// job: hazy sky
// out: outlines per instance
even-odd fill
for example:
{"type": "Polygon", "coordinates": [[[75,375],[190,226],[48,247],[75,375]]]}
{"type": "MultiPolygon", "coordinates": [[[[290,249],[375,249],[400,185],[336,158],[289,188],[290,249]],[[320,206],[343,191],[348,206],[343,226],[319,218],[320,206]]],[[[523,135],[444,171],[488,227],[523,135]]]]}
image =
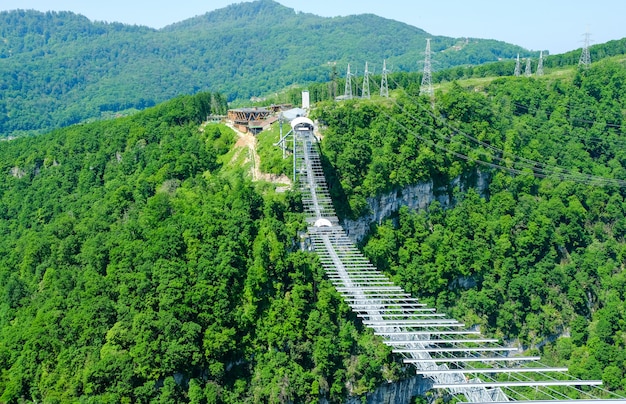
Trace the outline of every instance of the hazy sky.
{"type": "MultiPolygon", "coordinates": [[[[341,16],[353,14],[371,13],[410,24],[435,35],[497,39],[519,45],[531,50],[549,50],[553,55],[582,47],[585,32],[590,31],[592,44],[626,37],[626,0],[599,0],[593,1],[571,0],[523,0],[519,1],[491,0],[353,0],[346,1],[330,0],[277,0],[282,4],[296,10],[324,16],[341,16]]],[[[239,2],[231,0],[110,0],[102,1],[80,0],[1,0],[0,10],[24,9],[49,10],[69,10],[86,16],[92,20],[96,20],[144,25],[157,28],[239,2]]]]}

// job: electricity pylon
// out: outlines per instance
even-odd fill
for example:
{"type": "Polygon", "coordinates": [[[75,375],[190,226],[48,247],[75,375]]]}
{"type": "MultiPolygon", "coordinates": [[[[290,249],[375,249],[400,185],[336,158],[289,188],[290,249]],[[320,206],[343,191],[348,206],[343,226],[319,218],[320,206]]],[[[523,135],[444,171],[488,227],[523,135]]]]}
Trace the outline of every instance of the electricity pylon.
{"type": "Polygon", "coordinates": [[[542,52],[541,50],[536,73],[537,76],[543,76],[544,72],[543,71],[543,50],[542,52]]]}
{"type": "Polygon", "coordinates": [[[346,76],[345,88],[344,97],[346,99],[352,99],[353,97],[352,92],[352,88],[351,79],[352,75],[350,71],[350,64],[348,64],[346,76]]]}
{"type": "Polygon", "coordinates": [[[427,39],[426,49],[425,52],[424,69],[423,76],[420,89],[420,94],[429,95],[427,96],[432,97],[434,93],[432,83],[432,78],[431,55],[431,48],[430,43],[431,39],[427,39]]]}
{"type": "Polygon", "coordinates": [[[389,97],[388,81],[388,77],[387,76],[389,72],[386,67],[386,60],[383,61],[382,76],[380,90],[380,96],[387,97],[389,97]]]}
{"type": "Polygon", "coordinates": [[[579,66],[581,66],[586,69],[590,67],[591,61],[589,49],[590,43],[590,35],[592,35],[588,32],[584,34],[585,38],[584,45],[580,58],[579,62],[579,66]]]}
{"type": "Polygon", "coordinates": [[[521,75],[521,72],[520,57],[518,52],[515,68],[514,74],[517,78],[518,77],[521,75]]]}
{"type": "Polygon", "coordinates": [[[530,56],[528,59],[527,57],[525,71],[524,73],[526,77],[531,77],[532,75],[531,60],[530,56]]]}
{"type": "Polygon", "coordinates": [[[365,67],[364,78],[362,90],[362,98],[369,99],[370,99],[370,92],[369,79],[370,73],[368,69],[368,64],[366,61],[365,67]]]}

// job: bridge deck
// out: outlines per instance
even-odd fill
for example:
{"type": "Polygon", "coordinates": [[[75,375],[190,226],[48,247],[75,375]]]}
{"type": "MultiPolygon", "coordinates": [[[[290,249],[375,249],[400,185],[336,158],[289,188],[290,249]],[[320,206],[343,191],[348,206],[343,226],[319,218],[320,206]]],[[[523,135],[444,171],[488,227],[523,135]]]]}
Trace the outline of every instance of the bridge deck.
{"type": "MultiPolygon", "coordinates": [[[[356,247],[339,224],[325,179],[313,131],[296,131],[295,169],[304,207],[311,247],[317,253],[329,279],[346,302],[357,314],[363,324],[373,329],[394,352],[402,356],[404,363],[412,363],[417,373],[432,379],[432,387],[436,389],[446,389],[453,394],[462,394],[468,402],[508,402],[512,399],[524,399],[525,395],[517,395],[515,387],[547,388],[551,386],[592,386],[602,384],[598,381],[587,381],[575,379],[566,373],[567,368],[553,368],[542,365],[539,357],[514,355],[515,348],[499,345],[497,339],[475,338],[479,331],[463,329],[463,324],[421,303],[392,282],[387,276],[378,271],[356,247]],[[506,381],[496,378],[496,374],[507,374],[506,381]],[[331,226],[320,225],[320,219],[327,219],[331,226]],[[515,375],[530,375],[522,378],[515,375]]],[[[546,398],[554,398],[548,391],[546,398]]]]}

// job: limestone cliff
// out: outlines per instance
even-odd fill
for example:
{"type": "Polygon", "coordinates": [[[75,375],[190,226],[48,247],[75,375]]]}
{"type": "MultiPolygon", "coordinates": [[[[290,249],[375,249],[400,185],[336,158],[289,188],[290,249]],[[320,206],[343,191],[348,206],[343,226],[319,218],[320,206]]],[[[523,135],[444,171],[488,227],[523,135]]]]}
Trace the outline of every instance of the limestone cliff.
{"type": "MultiPolygon", "coordinates": [[[[432,381],[419,376],[414,377],[380,386],[372,393],[366,395],[366,404],[408,404],[412,402],[412,398],[418,396],[423,396],[431,387],[432,381]]],[[[363,404],[362,398],[351,397],[345,402],[348,404],[363,404]]]]}
{"type": "Polygon", "coordinates": [[[370,213],[355,220],[345,219],[342,224],[347,233],[354,241],[359,242],[367,235],[372,224],[379,224],[385,219],[390,217],[399,210],[402,205],[414,210],[426,209],[432,202],[437,201],[445,208],[452,206],[455,202],[453,195],[456,188],[463,192],[474,187],[481,195],[485,195],[488,189],[489,178],[487,173],[479,171],[469,178],[457,177],[447,185],[435,186],[432,181],[413,185],[384,194],[373,197],[367,199],[370,213]]]}

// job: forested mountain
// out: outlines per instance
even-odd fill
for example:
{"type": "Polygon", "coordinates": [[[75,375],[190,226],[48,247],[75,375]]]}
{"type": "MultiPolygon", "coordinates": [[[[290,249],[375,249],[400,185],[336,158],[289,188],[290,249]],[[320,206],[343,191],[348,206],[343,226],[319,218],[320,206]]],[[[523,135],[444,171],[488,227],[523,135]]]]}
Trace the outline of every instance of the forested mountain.
{"type": "Polygon", "coordinates": [[[581,68],[572,75],[556,75],[540,78],[512,77],[496,79],[484,87],[463,87],[456,83],[432,100],[399,90],[399,99],[319,104],[315,116],[325,125],[323,147],[334,196],[344,216],[358,217],[369,209],[366,198],[389,192],[399,194],[406,185],[432,181],[457,202],[447,210],[437,201],[419,213],[401,209],[396,216],[377,226],[362,248],[372,261],[413,294],[468,324],[481,324],[482,330],[528,347],[540,346],[547,361],[567,365],[578,378],[603,379],[607,388],[623,393],[626,388],[626,169],[625,137],[626,65],[622,57],[596,63],[588,70],[581,68]],[[488,177],[488,188],[463,191],[473,184],[477,175],[488,177]],[[555,336],[562,336],[553,343],[543,344],[555,336]]]}
{"type": "Polygon", "coordinates": [[[262,193],[239,171],[223,170],[217,160],[234,142],[234,133],[224,125],[210,125],[199,131],[200,120],[209,113],[224,113],[225,104],[212,111],[215,95],[203,93],[195,96],[183,96],[130,117],[71,127],[40,136],[0,143],[0,391],[0,402],[73,402],[102,403],[139,402],[311,402],[322,396],[338,402],[349,393],[364,394],[385,380],[396,380],[402,373],[385,346],[361,327],[326,279],[315,257],[299,251],[297,231],[304,227],[297,195],[262,193]]]}
{"type": "MultiPolygon", "coordinates": [[[[203,403],[342,401],[348,394],[363,395],[382,383],[399,379],[405,370],[382,343],[363,327],[326,280],[315,257],[299,250],[299,233],[304,227],[297,193],[276,194],[219,162],[234,143],[234,134],[223,125],[199,125],[207,114],[226,112],[226,96],[203,91],[195,96],[181,96],[128,117],[73,126],[0,144],[0,402],[186,402],[203,403]]],[[[367,210],[367,198],[429,180],[444,188],[456,203],[446,209],[436,202],[420,213],[403,210],[374,229],[362,248],[372,261],[411,293],[455,317],[514,344],[538,348],[549,363],[566,364],[577,377],[604,380],[607,389],[623,393],[626,385],[626,159],[624,138],[626,67],[623,58],[613,58],[570,73],[533,78],[498,77],[478,87],[452,82],[432,100],[418,96],[419,75],[399,75],[391,98],[318,103],[314,114],[322,126],[324,159],[337,210],[344,217],[358,217],[367,210]],[[479,174],[489,185],[480,190],[465,190],[479,174]]],[[[191,38],[214,18],[223,22],[234,9],[242,19],[259,18],[264,8],[285,12],[280,21],[295,13],[273,3],[261,2],[232,7],[161,30],[97,23],[69,14],[6,13],[1,16],[37,16],[59,22],[49,36],[23,34],[24,45],[7,48],[11,58],[64,60],[72,68],[58,71],[60,84],[69,70],[85,91],[93,85],[86,60],[59,57],[68,50],[58,38],[72,37],[64,18],[83,28],[76,44],[107,39],[113,44],[131,35],[191,38]],[[47,51],[37,57],[38,37],[47,51]]],[[[110,52],[111,61],[121,55],[140,72],[136,46],[126,42],[126,48],[110,52]]],[[[21,83],[24,87],[48,70],[24,70],[21,83]]],[[[107,77],[112,82],[130,70],[126,67],[107,77]]],[[[81,99],[68,83],[63,91],[81,99]]],[[[463,75],[486,75],[488,68],[463,75]]],[[[92,97],[81,104],[88,111],[92,97]]],[[[235,17],[229,31],[237,32],[235,17]]]]}
{"type": "Polygon", "coordinates": [[[437,69],[458,65],[477,64],[530,53],[519,47],[492,40],[458,39],[433,36],[415,27],[372,15],[327,18],[296,12],[271,0],[259,1],[237,4],[157,30],[139,26],[93,22],[82,16],[67,12],[44,13],[20,10],[0,13],[0,137],[65,126],[93,118],[107,117],[128,109],[142,109],[178,95],[207,90],[226,94],[228,100],[245,99],[280,90],[292,84],[327,80],[331,74],[330,62],[336,62],[341,75],[349,63],[353,63],[353,71],[362,71],[367,60],[371,71],[381,72],[383,58],[394,71],[418,71],[427,38],[431,38],[437,69]]]}

